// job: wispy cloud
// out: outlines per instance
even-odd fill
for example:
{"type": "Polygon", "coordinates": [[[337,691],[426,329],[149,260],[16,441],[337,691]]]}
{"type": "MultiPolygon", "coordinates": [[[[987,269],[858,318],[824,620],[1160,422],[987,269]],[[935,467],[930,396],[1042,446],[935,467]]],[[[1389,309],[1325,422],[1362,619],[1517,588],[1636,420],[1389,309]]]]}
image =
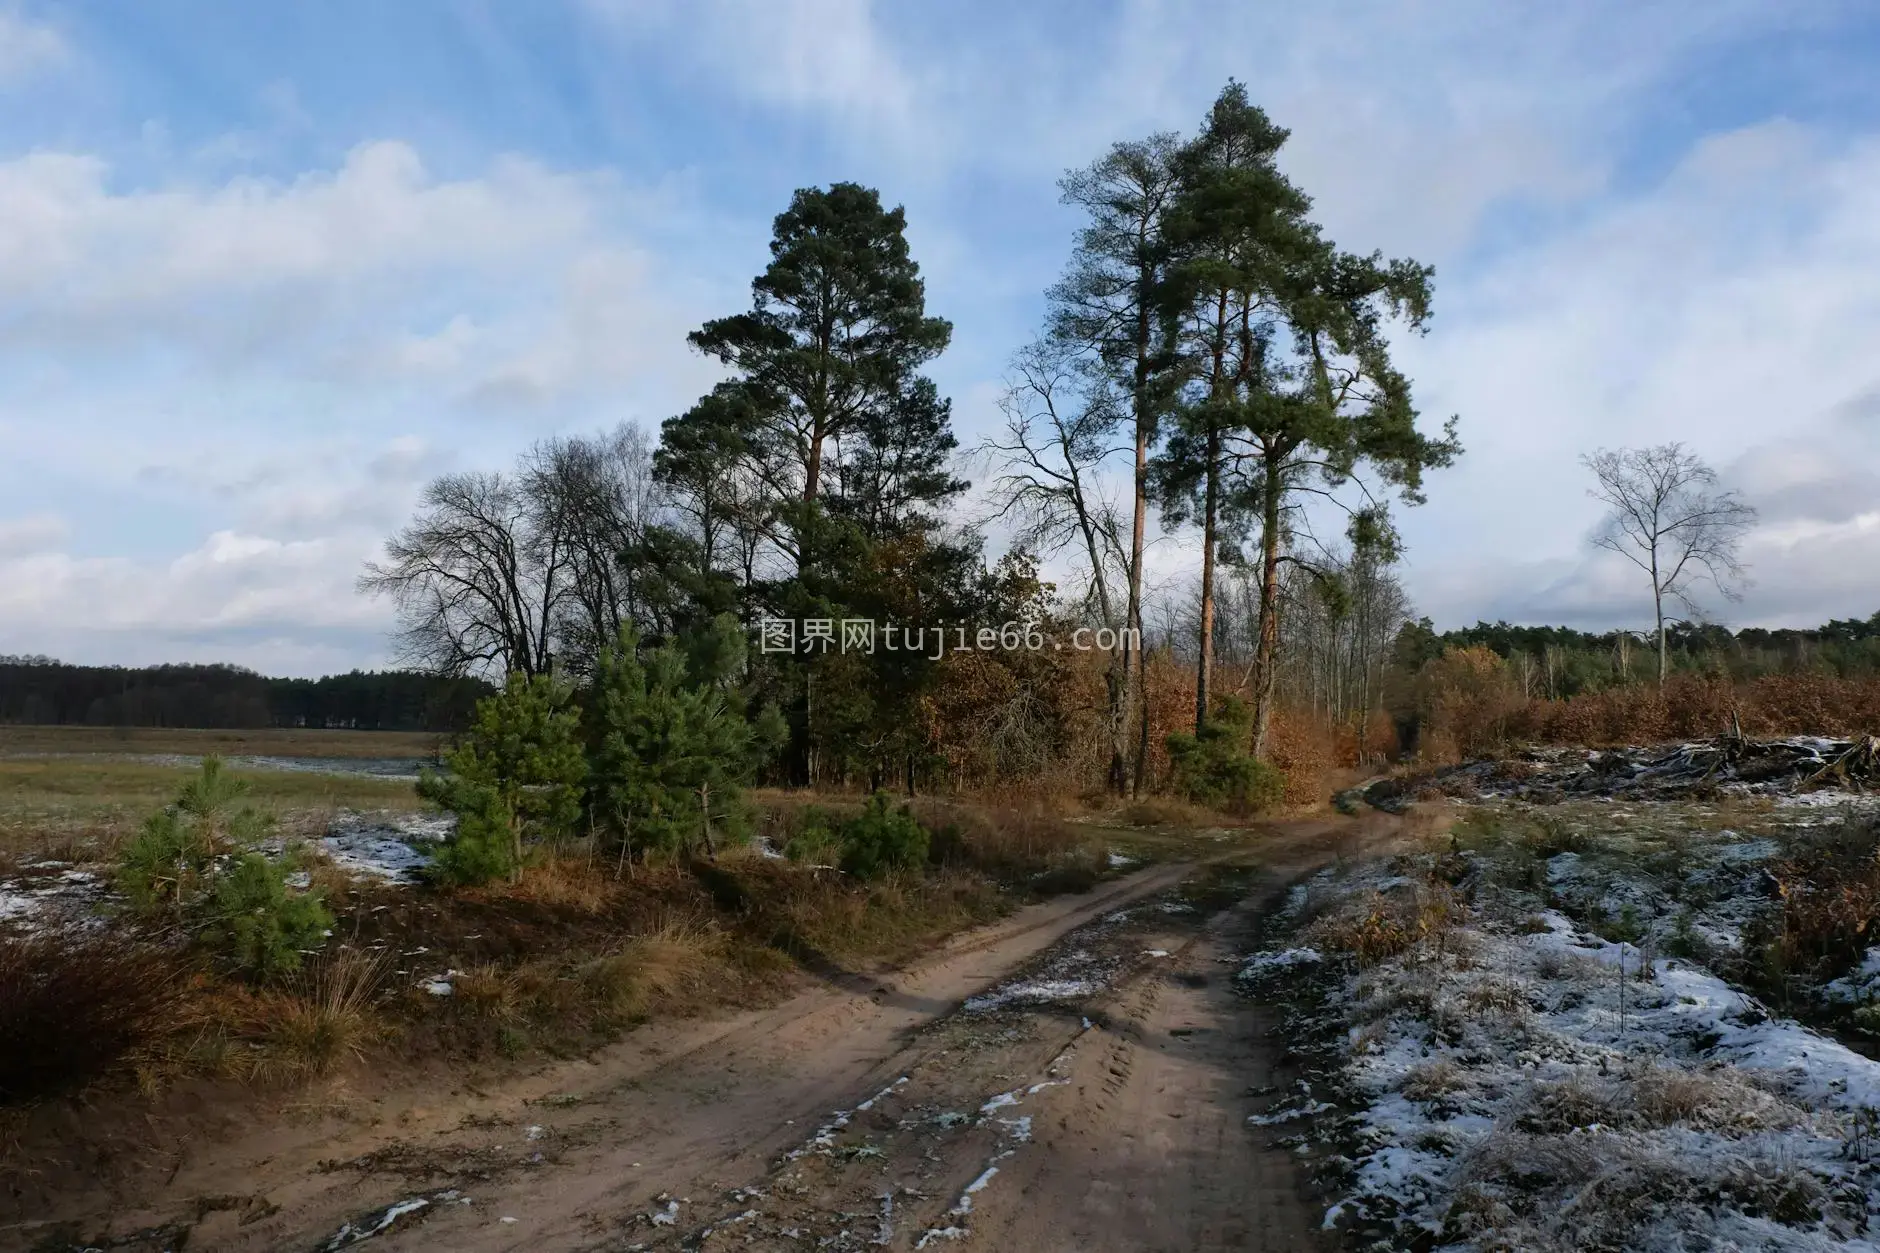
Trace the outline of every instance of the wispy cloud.
{"type": "Polygon", "coordinates": [[[66,39],[53,26],[31,20],[15,9],[0,8],[0,89],[19,84],[67,61],[71,55],[66,39]]]}

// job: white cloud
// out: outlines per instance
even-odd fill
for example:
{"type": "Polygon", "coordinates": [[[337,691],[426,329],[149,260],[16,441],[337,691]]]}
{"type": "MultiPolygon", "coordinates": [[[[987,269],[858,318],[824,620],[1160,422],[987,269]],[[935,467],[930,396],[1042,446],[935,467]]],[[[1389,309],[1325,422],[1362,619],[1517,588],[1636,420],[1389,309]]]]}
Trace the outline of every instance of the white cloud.
{"type": "Polygon", "coordinates": [[[0,519],[0,558],[48,551],[65,539],[69,529],[64,519],[54,514],[38,514],[14,519],[0,519]]]}
{"type": "Polygon", "coordinates": [[[1452,290],[1437,335],[1404,347],[1426,409],[1462,412],[1468,454],[1433,485],[1431,506],[1406,515],[1418,598],[1440,620],[1640,615],[1638,599],[1593,578],[1584,536],[1598,516],[1576,457],[1596,447],[1685,441],[1762,509],[1768,526],[1745,547],[1755,581],[1729,621],[1804,624],[1857,611],[1876,594],[1854,571],[1880,570],[1880,533],[1858,521],[1870,509],[1880,434],[1871,418],[1854,416],[1880,383],[1871,345],[1880,339],[1880,310],[1871,279],[1880,269],[1880,140],[1833,144],[1801,127],[1780,121],[1705,140],[1661,183],[1573,232],[1503,258],[1477,281],[1452,290]],[[1551,581],[1538,580],[1536,563],[1564,563],[1574,572],[1551,581]]]}
{"type": "Polygon", "coordinates": [[[0,648],[99,658],[201,655],[209,647],[289,665],[295,643],[381,654],[390,613],[351,590],[362,563],[408,514],[422,482],[453,462],[501,466],[541,435],[637,418],[651,427],[708,388],[719,370],[686,347],[684,330],[743,298],[703,275],[681,275],[637,236],[657,237],[691,208],[684,185],[629,190],[607,173],[565,174],[519,158],[498,159],[473,177],[437,177],[408,143],[383,141],[356,146],[337,167],[283,180],[234,179],[121,189],[101,158],[46,150],[0,163],[0,317],[0,436],[8,445],[0,491],[27,512],[55,498],[103,551],[72,551],[43,517],[0,525],[0,648]]]}
{"type": "Polygon", "coordinates": [[[309,449],[301,455],[251,463],[227,454],[216,463],[153,468],[143,478],[180,498],[217,500],[233,524],[213,530],[182,553],[146,556],[86,555],[70,551],[67,526],[57,518],[37,517],[0,525],[0,652],[43,652],[74,661],[146,663],[165,660],[228,660],[276,672],[304,673],[384,659],[391,607],[355,594],[354,582],[365,562],[378,555],[384,536],[407,516],[422,481],[443,465],[442,456],[416,439],[401,437],[378,447],[309,449]]]}
{"type": "Polygon", "coordinates": [[[105,162],[83,154],[38,152],[0,164],[0,211],[10,226],[0,244],[0,306],[33,316],[13,318],[6,338],[47,335],[47,324],[80,332],[107,328],[162,334],[178,312],[204,300],[246,300],[248,312],[269,296],[309,300],[300,321],[345,295],[371,296],[390,280],[445,271],[515,274],[591,238],[601,179],[556,174],[521,159],[500,159],[483,178],[445,181],[431,177],[417,153],[403,142],[379,141],[355,148],[336,171],[310,173],[286,184],[239,178],[220,186],[113,192],[105,162]]]}
{"type": "Polygon", "coordinates": [[[611,29],[634,40],[660,40],[673,57],[711,74],[750,101],[825,111],[847,126],[880,135],[912,122],[914,83],[909,65],[878,25],[873,0],[778,0],[756,5],[729,0],[589,0],[586,7],[611,29]]]}
{"type": "Polygon", "coordinates": [[[60,33],[50,25],[30,21],[15,10],[0,8],[0,88],[15,85],[68,60],[71,50],[60,33]]]}

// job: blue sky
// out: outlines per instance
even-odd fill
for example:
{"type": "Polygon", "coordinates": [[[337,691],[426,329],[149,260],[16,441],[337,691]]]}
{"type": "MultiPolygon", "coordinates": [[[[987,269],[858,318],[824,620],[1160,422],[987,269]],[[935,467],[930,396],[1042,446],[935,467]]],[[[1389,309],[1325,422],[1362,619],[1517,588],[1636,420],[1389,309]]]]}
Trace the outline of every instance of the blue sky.
{"type": "MultiPolygon", "coordinates": [[[[1880,8],[1860,4],[1410,3],[1227,6],[1192,3],[873,5],[856,0],[509,3],[0,3],[0,649],[92,661],[227,659],[286,674],[383,663],[388,607],[353,595],[351,581],[430,474],[503,464],[536,437],[632,420],[653,429],[714,379],[683,338],[700,320],[742,307],[775,214],[795,187],[857,178],[905,206],[933,308],[956,323],[955,344],[935,367],[967,445],[989,427],[1004,363],[1034,330],[1075,223],[1056,202],[1056,177],[1120,139],[1193,126],[1230,75],[1294,133],[1285,163],[1344,247],[1414,256],[1438,267],[1432,333],[1400,348],[1431,422],[1457,412],[1468,454],[1404,520],[1412,597],[1443,626],[1499,617],[1613,626],[1643,619],[1638,588],[1584,542],[1595,517],[1575,457],[1598,446],[1684,439],[1763,509],[1745,602],[1713,605],[1731,623],[1807,623],[1880,609],[1880,8]]],[[[1193,549],[1176,536],[1156,545],[1156,579],[1178,589],[1193,549]]]]}

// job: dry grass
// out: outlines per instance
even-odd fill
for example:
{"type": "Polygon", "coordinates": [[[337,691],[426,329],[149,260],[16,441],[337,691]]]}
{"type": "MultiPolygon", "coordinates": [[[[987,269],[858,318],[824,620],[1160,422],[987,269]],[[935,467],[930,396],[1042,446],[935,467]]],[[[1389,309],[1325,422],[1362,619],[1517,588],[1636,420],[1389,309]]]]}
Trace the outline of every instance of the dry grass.
{"type": "Polygon", "coordinates": [[[1763,993],[1786,1005],[1800,988],[1809,988],[1844,974],[1859,962],[1880,929],[1880,823],[1870,818],[1845,822],[1809,835],[1792,845],[1792,856],[1770,866],[1781,908],[1756,919],[1745,933],[1745,951],[1756,953],[1761,961],[1748,973],[1763,993]]]}
{"type": "Polygon", "coordinates": [[[1116,815],[1116,820],[1129,826],[1150,827],[1217,828],[1228,825],[1235,825],[1234,820],[1217,812],[1175,797],[1156,796],[1137,799],[1124,806],[1116,815]]]}
{"type": "Polygon", "coordinates": [[[1416,1101],[1432,1101],[1466,1086],[1462,1069],[1451,1058],[1441,1058],[1410,1069],[1401,1090],[1406,1098],[1416,1101]]]}
{"type": "Polygon", "coordinates": [[[1011,901],[987,876],[971,871],[943,870],[925,875],[900,871],[863,884],[836,872],[819,872],[751,861],[737,868],[736,877],[748,910],[742,925],[751,937],[813,965],[901,960],[942,936],[1001,915],[1011,901]]]}
{"type": "Polygon", "coordinates": [[[930,856],[938,865],[956,870],[973,869],[1008,883],[1024,883],[1035,890],[1083,890],[1095,882],[1103,867],[1089,828],[1064,821],[1049,805],[1004,808],[925,799],[915,804],[916,817],[934,833],[930,856]],[[1049,876],[1048,883],[1037,882],[1042,876],[1049,876]]]}
{"type": "Polygon", "coordinates": [[[1525,990],[1512,980],[1495,976],[1473,979],[1462,994],[1461,999],[1469,1009],[1483,1015],[1519,1019],[1532,1013],[1525,990]]]}
{"type": "Polygon", "coordinates": [[[1437,960],[1453,956],[1459,948],[1451,943],[1467,914],[1460,898],[1447,884],[1431,881],[1388,893],[1375,893],[1343,899],[1313,920],[1304,930],[1303,939],[1318,949],[1351,954],[1362,969],[1418,948],[1437,960]]]}
{"type": "MultiPolygon", "coordinates": [[[[0,758],[0,854],[45,856],[65,853],[64,861],[110,858],[118,843],[132,833],[148,814],[173,800],[178,788],[194,774],[192,767],[106,757],[0,758]]],[[[263,769],[230,771],[250,784],[249,796],[255,804],[283,815],[289,823],[304,825],[302,814],[329,813],[340,806],[364,809],[409,809],[419,805],[411,784],[393,780],[263,769]]]]}
{"type": "Polygon", "coordinates": [[[183,993],[180,972],[169,956],[129,939],[58,935],[29,939],[0,939],[0,1104],[27,1100],[84,1084],[165,1030],[183,993]]]}
{"type": "Polygon", "coordinates": [[[0,756],[30,753],[160,754],[342,758],[412,758],[433,756],[444,737],[426,732],[359,731],[298,728],[248,729],[195,729],[17,725],[0,725],[0,756]]]}
{"type": "Polygon", "coordinates": [[[517,883],[503,885],[500,891],[509,897],[542,905],[588,913],[599,913],[607,909],[617,898],[617,882],[614,878],[614,867],[589,857],[571,853],[546,852],[523,866],[517,883]]]}
{"type": "Polygon", "coordinates": [[[618,952],[593,959],[580,968],[580,978],[600,1016],[607,1021],[624,1024],[641,1019],[655,1004],[683,1005],[714,967],[722,962],[723,937],[712,930],[686,920],[670,920],[654,930],[630,939],[618,952]]]}
{"type": "Polygon", "coordinates": [[[1425,760],[1438,761],[1493,752],[1511,740],[1602,747],[1715,736],[1731,726],[1733,715],[1749,736],[1797,734],[1864,735],[1880,725],[1880,677],[1845,678],[1824,674],[1767,675],[1738,683],[1719,675],[1674,674],[1662,687],[1648,681],[1618,686],[1561,700],[1526,700],[1509,668],[1485,648],[1458,650],[1426,667],[1417,679],[1429,719],[1420,748],[1425,760]]]}
{"type": "Polygon", "coordinates": [[[264,999],[259,1027],[260,1045],[251,1063],[254,1078],[268,1081],[293,1082],[326,1075],[345,1062],[365,1057],[369,1044],[382,1035],[385,1027],[373,1005],[389,973],[390,959],[346,949],[307,968],[283,993],[264,999]]]}

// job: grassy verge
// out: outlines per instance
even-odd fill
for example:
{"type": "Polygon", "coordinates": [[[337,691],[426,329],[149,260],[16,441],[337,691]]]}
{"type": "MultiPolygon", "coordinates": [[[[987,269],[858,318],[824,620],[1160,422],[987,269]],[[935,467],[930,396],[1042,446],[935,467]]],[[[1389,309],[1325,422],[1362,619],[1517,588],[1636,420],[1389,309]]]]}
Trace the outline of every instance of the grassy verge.
{"type": "MultiPolygon", "coordinates": [[[[361,1058],[397,1064],[485,1062],[584,1053],[651,1019],[768,1003],[809,979],[906,960],[963,928],[990,920],[1031,898],[1088,887],[1113,869],[1102,835],[1048,816],[927,800],[918,811],[932,834],[927,863],[869,878],[765,855],[761,844],[728,851],[716,861],[625,867],[578,844],[536,856],[517,882],[455,891],[351,879],[331,864],[314,864],[311,875],[334,917],[330,935],[291,977],[257,986],[222,977],[157,934],[139,934],[125,918],[107,914],[99,943],[64,952],[51,940],[0,939],[0,996],[21,1007],[0,1039],[0,1104],[63,1093],[87,1084],[156,1091],[192,1077],[277,1087],[319,1077],[361,1058]],[[100,1045],[49,1072],[42,1065],[74,1021],[100,1045]]],[[[0,828],[20,833],[14,849],[88,866],[108,881],[110,843],[172,794],[185,773],[139,763],[50,759],[0,763],[0,828]]],[[[313,834],[330,805],[377,807],[411,803],[407,784],[253,771],[254,798],[280,812],[283,826],[313,834]]],[[[761,828],[785,843],[804,806],[764,802],[761,828]]]]}
{"type": "Polygon", "coordinates": [[[1418,851],[1339,864],[1297,887],[1277,919],[1278,931],[1240,974],[1248,991],[1286,1011],[1285,1031],[1312,1077],[1253,1119],[1316,1169],[1329,1206],[1326,1222],[1366,1248],[1457,1247],[1534,1250],[1700,1247],[1828,1248],[1867,1234],[1878,1163],[1868,1146],[1880,1076],[1872,1059],[1740,992],[1784,929],[1803,968],[1815,956],[1842,970],[1858,955],[1874,920],[1873,828],[1774,805],[1671,804],[1478,807],[1418,851]]]}

